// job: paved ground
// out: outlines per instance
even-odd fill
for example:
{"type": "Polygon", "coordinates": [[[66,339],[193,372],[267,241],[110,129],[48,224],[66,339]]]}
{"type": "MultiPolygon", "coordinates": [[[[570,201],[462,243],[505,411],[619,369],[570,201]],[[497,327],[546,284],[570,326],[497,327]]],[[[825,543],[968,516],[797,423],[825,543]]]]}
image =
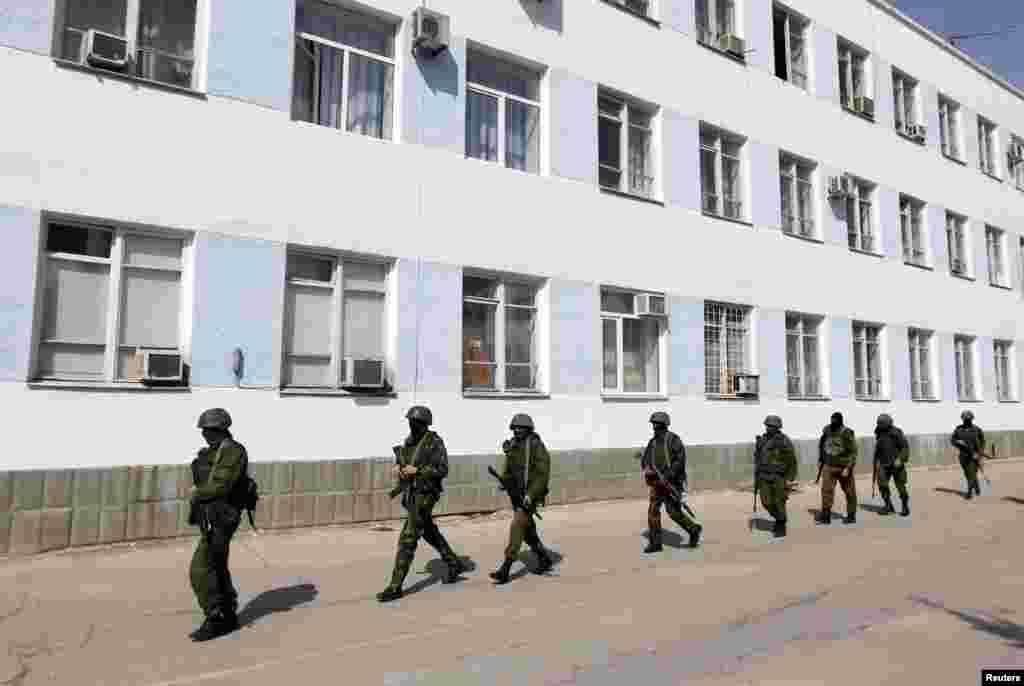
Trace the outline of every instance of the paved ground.
{"type": "MultiPolygon", "coordinates": [[[[528,574],[495,589],[487,575],[500,560],[509,514],[440,520],[455,549],[476,566],[454,587],[438,583],[444,565],[422,543],[410,583],[415,593],[383,607],[372,598],[387,582],[397,536],[396,524],[251,535],[247,528],[232,551],[232,568],[241,592],[243,630],[208,644],[192,644],[186,636],[200,620],[186,580],[191,541],[68,552],[0,562],[0,684],[264,685],[295,684],[571,684],[585,686],[633,683],[654,686],[673,684],[978,684],[981,667],[1024,667],[1024,562],[1018,521],[1024,505],[1024,461],[1003,461],[988,466],[995,483],[980,500],[963,501],[959,471],[950,469],[912,473],[912,517],[883,517],[864,509],[856,526],[814,527],[809,509],[818,504],[812,487],[790,500],[791,535],[779,543],[751,523],[750,493],[696,494],[691,501],[706,525],[706,545],[692,552],[676,537],[662,555],[642,556],[646,506],[634,500],[547,509],[541,530],[543,538],[563,559],[549,579],[528,574]]],[[[869,480],[857,484],[869,508],[869,480]]]]}

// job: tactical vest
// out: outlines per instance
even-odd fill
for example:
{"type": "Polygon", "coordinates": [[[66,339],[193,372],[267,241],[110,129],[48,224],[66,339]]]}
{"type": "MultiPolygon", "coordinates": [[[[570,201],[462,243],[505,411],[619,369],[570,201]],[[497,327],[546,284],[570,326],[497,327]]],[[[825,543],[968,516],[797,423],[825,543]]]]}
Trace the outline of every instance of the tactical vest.
{"type": "Polygon", "coordinates": [[[847,449],[845,437],[848,430],[845,426],[838,431],[833,431],[827,426],[823,433],[823,450],[827,463],[831,466],[849,466],[853,461],[853,457],[847,449]]]}
{"type": "Polygon", "coordinates": [[[212,463],[210,458],[211,448],[203,448],[199,450],[197,457],[193,461],[191,466],[193,478],[193,484],[198,487],[207,482],[212,468],[212,463]]]}
{"type": "MultiPolygon", "coordinates": [[[[399,450],[400,466],[416,466],[421,457],[424,450],[429,450],[436,435],[433,431],[427,431],[415,445],[409,445],[404,441],[399,450]]],[[[442,491],[440,478],[428,479],[417,474],[413,481],[413,489],[417,492],[423,492],[427,491],[438,492],[442,491]]]]}
{"type": "Polygon", "coordinates": [[[510,442],[509,447],[506,453],[506,460],[504,469],[505,474],[509,475],[518,480],[525,490],[529,474],[529,468],[531,460],[531,448],[535,434],[531,433],[521,442],[514,440],[510,442]]]}
{"type": "Polygon", "coordinates": [[[671,432],[667,431],[664,435],[663,439],[660,444],[661,450],[658,450],[658,441],[657,437],[652,437],[649,442],[647,448],[647,456],[651,463],[667,478],[668,472],[672,466],[672,457],[669,449],[669,445],[675,435],[671,432]]]}
{"type": "Polygon", "coordinates": [[[780,433],[773,436],[767,436],[762,440],[757,472],[759,478],[776,479],[784,477],[788,466],[781,457],[781,451],[785,446],[786,438],[780,433]]]}
{"type": "Polygon", "coordinates": [[[887,466],[892,465],[899,455],[901,448],[900,433],[895,429],[888,430],[876,433],[876,450],[875,454],[880,465],[887,466]]]}
{"type": "Polygon", "coordinates": [[[977,451],[980,447],[980,431],[978,427],[973,425],[969,427],[962,425],[955,430],[955,438],[966,443],[972,449],[966,450],[957,446],[961,453],[970,455],[977,451]]]}

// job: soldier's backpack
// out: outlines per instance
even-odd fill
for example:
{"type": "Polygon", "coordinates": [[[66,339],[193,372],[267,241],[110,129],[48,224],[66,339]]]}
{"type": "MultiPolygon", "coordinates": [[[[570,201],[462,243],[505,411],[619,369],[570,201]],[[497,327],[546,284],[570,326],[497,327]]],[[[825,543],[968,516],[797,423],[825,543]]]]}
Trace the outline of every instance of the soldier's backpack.
{"type": "Polygon", "coordinates": [[[249,475],[247,471],[241,478],[238,488],[240,493],[239,504],[242,509],[245,509],[252,528],[256,529],[254,522],[254,512],[260,497],[258,483],[249,475]]]}

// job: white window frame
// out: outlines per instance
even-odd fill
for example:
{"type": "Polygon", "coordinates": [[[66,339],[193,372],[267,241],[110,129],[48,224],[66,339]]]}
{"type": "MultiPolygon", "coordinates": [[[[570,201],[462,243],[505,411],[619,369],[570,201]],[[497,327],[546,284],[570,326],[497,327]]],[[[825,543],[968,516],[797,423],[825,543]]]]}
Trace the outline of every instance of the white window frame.
{"type": "Polygon", "coordinates": [[[920,110],[919,85],[917,81],[898,70],[893,69],[894,116],[896,130],[906,136],[909,126],[917,126],[921,122],[920,110]]]}
{"type": "Polygon", "coordinates": [[[885,340],[886,330],[883,325],[863,322],[852,322],[852,353],[854,360],[854,394],[857,399],[880,400],[887,398],[886,380],[886,349],[885,340]],[[872,370],[869,362],[870,358],[869,349],[873,345],[876,350],[877,369],[872,370]],[[857,377],[856,372],[858,361],[864,373],[864,377],[857,377]]]}
{"type": "Polygon", "coordinates": [[[773,8],[773,28],[774,24],[774,12],[784,15],[784,34],[785,57],[787,72],[787,76],[784,80],[805,91],[808,89],[810,66],[810,58],[808,40],[810,21],[777,4],[773,8]],[[794,33],[802,36],[804,47],[803,56],[804,62],[798,70],[794,64],[791,43],[791,39],[794,33]],[[794,78],[794,74],[800,74],[799,78],[794,78]]]}
{"type": "Polygon", "coordinates": [[[907,264],[925,267],[930,265],[928,230],[926,222],[925,204],[913,197],[901,194],[899,198],[901,239],[904,261],[907,264]]]}
{"type": "Polygon", "coordinates": [[[998,178],[999,174],[998,165],[997,126],[983,117],[978,116],[978,125],[979,165],[982,172],[990,176],[998,178]]]}
{"type": "Polygon", "coordinates": [[[1024,291],[1024,236],[1020,236],[1018,239],[1018,263],[1020,275],[1020,286],[1023,293],[1024,291]]]}
{"type": "Polygon", "coordinates": [[[705,376],[704,387],[706,397],[736,397],[736,389],[727,387],[730,379],[734,379],[736,374],[755,374],[755,325],[752,308],[748,306],[714,301],[704,301],[705,376]],[[728,313],[739,314],[742,324],[743,336],[742,367],[738,368],[729,365],[727,341],[730,325],[728,313]],[[716,334],[718,341],[719,359],[712,362],[709,356],[707,342],[710,334],[709,327],[716,334]],[[719,378],[718,392],[708,386],[708,369],[716,369],[719,378]],[[713,321],[709,325],[709,312],[713,321]]]}
{"type": "Polygon", "coordinates": [[[870,53],[842,39],[838,39],[838,62],[837,67],[840,83],[846,86],[847,101],[842,100],[842,89],[840,89],[840,104],[847,109],[853,112],[853,99],[857,97],[864,97],[873,98],[873,90],[870,86],[870,53]],[[854,76],[859,70],[860,76],[859,82],[855,87],[854,76]]]}
{"type": "Polygon", "coordinates": [[[637,291],[611,286],[601,286],[599,290],[599,300],[603,293],[621,293],[634,296],[634,314],[600,311],[602,368],[601,391],[603,395],[632,396],[653,396],[664,397],[668,395],[666,390],[667,376],[667,319],[663,317],[643,317],[636,314],[636,296],[648,294],[666,297],[663,293],[637,291]],[[629,392],[624,390],[624,329],[623,320],[643,320],[654,319],[658,328],[657,338],[658,352],[658,387],[656,391],[629,392]],[[604,321],[614,321],[616,326],[616,388],[609,388],[604,385],[603,366],[604,368],[604,321]]]}
{"type": "MultiPolygon", "coordinates": [[[[173,232],[164,232],[110,224],[95,223],[57,216],[48,216],[42,243],[42,270],[46,270],[50,260],[108,265],[108,289],[106,306],[103,372],[102,378],[82,377],[46,376],[39,372],[41,348],[44,344],[81,343],[77,341],[43,338],[42,326],[38,328],[33,347],[34,354],[32,379],[59,382],[78,382],[109,385],[133,382],[118,378],[119,355],[124,347],[121,343],[121,321],[124,293],[123,287],[125,270],[148,272],[177,273],[179,278],[179,301],[177,349],[186,365],[187,332],[190,319],[188,315],[187,290],[192,244],[192,236],[173,232]],[[49,230],[54,225],[91,229],[113,234],[110,257],[104,258],[70,253],[48,252],[45,248],[49,230]],[[125,257],[126,237],[135,236],[181,241],[182,249],[178,267],[126,265],[125,257]]],[[[45,289],[38,289],[36,308],[41,323],[45,304],[45,289]]]]}
{"type": "MultiPolygon", "coordinates": [[[[186,58],[152,48],[146,48],[145,52],[163,56],[175,61],[191,63],[191,73],[187,89],[196,90],[200,88],[200,78],[205,66],[204,39],[201,31],[208,15],[207,0],[196,0],[196,7],[193,31],[192,58],[186,58]]],[[[153,79],[138,74],[139,64],[138,54],[142,49],[138,47],[139,18],[142,0],[126,0],[125,35],[128,45],[129,66],[127,73],[136,78],[174,87],[182,88],[177,84],[153,79]]],[[[71,58],[63,56],[64,33],[70,31],[83,34],[81,40],[86,40],[84,31],[66,26],[67,5],[76,0],[56,0],[55,4],[56,14],[54,44],[54,53],[58,58],[78,62],[78,58],[71,58]]]]}
{"type": "Polygon", "coordinates": [[[878,228],[877,209],[875,200],[876,188],[874,184],[854,178],[854,195],[845,199],[845,204],[848,245],[851,250],[879,255],[882,248],[880,232],[878,228]],[[865,205],[870,224],[866,231],[862,221],[865,213],[865,205]]]}
{"type": "Polygon", "coordinates": [[[966,218],[950,211],[946,212],[946,229],[947,251],[949,258],[949,266],[951,274],[967,278],[973,278],[972,252],[970,242],[970,233],[966,218]],[[959,255],[955,249],[956,237],[959,237],[962,248],[959,255]],[[959,260],[961,268],[956,270],[956,261],[959,260]]]}
{"type": "Polygon", "coordinates": [[[940,147],[943,154],[952,159],[959,161],[963,160],[962,128],[961,123],[962,118],[960,104],[944,96],[938,96],[939,108],[940,136],[940,147]]]}
{"type": "Polygon", "coordinates": [[[1017,380],[1016,347],[1012,341],[995,339],[993,343],[994,366],[997,400],[1001,402],[1014,402],[1018,399],[1017,380]]]}
{"type": "Polygon", "coordinates": [[[598,119],[614,122],[619,126],[620,149],[619,154],[622,167],[617,169],[603,163],[598,150],[598,184],[602,188],[639,197],[655,199],[659,191],[657,177],[659,147],[656,134],[658,113],[656,108],[645,106],[603,88],[598,88],[598,119]],[[631,161],[629,152],[631,139],[634,134],[634,129],[646,132],[649,141],[648,168],[644,170],[636,170],[631,161]],[[602,169],[619,173],[618,185],[614,187],[602,185],[600,173],[602,169]],[[601,110],[600,104],[601,100],[619,104],[619,113],[617,117],[601,110]],[[634,112],[645,117],[649,117],[649,126],[643,126],[633,121],[634,112]],[[639,189],[635,186],[638,179],[641,185],[639,189]]]}
{"type": "MultiPolygon", "coordinates": [[[[344,316],[345,292],[344,272],[346,263],[360,262],[383,267],[385,271],[384,292],[384,312],[382,337],[383,349],[378,359],[384,366],[385,383],[390,376],[388,368],[388,353],[389,324],[388,310],[390,303],[390,294],[387,284],[391,275],[391,267],[388,263],[365,259],[356,259],[348,256],[295,247],[288,249],[288,257],[296,256],[328,261],[332,264],[332,281],[328,283],[298,278],[290,278],[287,273],[287,256],[286,261],[285,288],[291,285],[302,287],[309,287],[332,291],[330,331],[331,342],[330,346],[331,360],[329,368],[330,377],[335,383],[314,386],[285,384],[287,360],[290,356],[282,339],[281,360],[281,387],[286,389],[309,388],[333,390],[340,390],[344,386],[350,385],[345,377],[344,316]]],[[[286,320],[290,315],[286,308],[282,314],[286,320]]],[[[300,355],[294,357],[310,357],[300,355]]]]}
{"type": "Polygon", "coordinates": [[[817,220],[817,207],[815,189],[816,174],[817,170],[815,164],[783,152],[780,156],[780,196],[784,188],[783,183],[786,178],[790,180],[789,203],[794,214],[791,218],[783,214],[781,218],[783,231],[788,234],[802,236],[808,238],[816,238],[818,234],[817,220]],[[801,184],[806,186],[810,205],[807,209],[809,216],[805,217],[799,216],[799,192],[801,184]],[[806,178],[801,178],[801,171],[806,171],[806,178]],[[800,230],[794,230],[798,225],[800,230]]]}
{"type": "MultiPolygon", "coordinates": [[[[476,364],[483,367],[494,367],[494,388],[466,385],[463,370],[461,382],[463,393],[475,394],[486,393],[539,394],[543,392],[541,388],[541,328],[543,324],[541,317],[540,300],[541,283],[525,278],[517,279],[481,272],[466,270],[463,274],[463,280],[467,277],[491,281],[495,283],[495,298],[463,295],[462,304],[471,303],[493,307],[495,312],[495,360],[491,363],[482,364],[466,361],[464,349],[462,355],[462,368],[476,364]],[[508,363],[506,357],[507,309],[532,310],[534,315],[535,335],[535,358],[529,363],[508,363]],[[532,366],[533,388],[508,388],[507,371],[508,366],[532,366]],[[534,302],[532,306],[509,304],[506,291],[509,284],[532,289],[534,293],[534,302]]],[[[464,340],[460,340],[460,346],[464,347],[464,340]]]]}
{"type": "MultiPolygon", "coordinates": [[[[498,101],[498,143],[497,160],[492,161],[475,159],[486,163],[499,165],[505,168],[532,174],[540,174],[543,168],[543,153],[544,147],[543,128],[539,123],[543,121],[544,111],[540,100],[535,101],[486,86],[480,83],[472,82],[467,79],[466,86],[467,91],[494,98],[498,101]],[[536,108],[538,117],[538,149],[537,172],[532,172],[515,169],[509,166],[507,155],[507,129],[506,110],[508,101],[513,101],[536,108]]],[[[475,50],[471,51],[483,58],[501,62],[508,61],[481,51],[475,50]]],[[[542,76],[537,73],[538,95],[542,94],[542,76]]]]}
{"type": "MultiPolygon", "coordinates": [[[[1024,191],[1024,159],[1020,159],[1010,168],[1008,159],[1008,170],[1016,188],[1021,191],[1024,191]]],[[[1010,140],[1011,150],[1014,145],[1020,145],[1024,149],[1024,139],[1015,135],[1011,135],[1010,140]]]]}
{"type": "Polygon", "coordinates": [[[742,38],[740,31],[741,19],[740,0],[691,0],[694,2],[695,22],[698,41],[717,49],[719,39],[723,36],[729,34],[742,38]],[[702,26],[700,22],[701,17],[700,6],[702,2],[706,7],[707,12],[706,16],[707,24],[702,26]],[[722,7],[725,8],[724,15],[726,22],[719,22],[722,7]]]}
{"type": "Polygon", "coordinates": [[[810,315],[793,312],[786,312],[786,357],[787,389],[788,397],[792,399],[825,397],[825,338],[823,330],[824,317],[819,315],[810,315]],[[816,375],[813,380],[806,374],[807,366],[805,344],[808,338],[816,340],[817,359],[812,362],[816,375]],[[789,365],[789,342],[791,335],[797,338],[797,369],[795,374],[789,365]],[[795,392],[790,385],[794,380],[799,391],[795,392]],[[791,322],[795,325],[791,328],[791,322]]]}
{"type": "Polygon", "coordinates": [[[957,334],[954,338],[954,364],[956,392],[958,400],[962,402],[980,400],[977,371],[977,340],[973,337],[957,334]]]}
{"type": "Polygon", "coordinates": [[[908,344],[910,360],[910,374],[911,398],[915,401],[922,401],[937,400],[938,396],[935,382],[936,377],[935,344],[935,336],[934,331],[911,328],[908,331],[908,344]]]}
{"type": "Polygon", "coordinates": [[[994,286],[1009,287],[1009,270],[1007,269],[1006,248],[1007,233],[1003,230],[986,224],[985,230],[986,248],[988,263],[989,283],[994,286]]]}
{"type": "Polygon", "coordinates": [[[701,179],[702,207],[704,212],[713,216],[745,222],[747,209],[745,200],[746,192],[746,172],[745,157],[747,148],[745,139],[739,136],[722,130],[708,124],[701,124],[699,132],[699,145],[701,157],[701,164],[703,164],[703,150],[714,153],[715,194],[709,194],[703,187],[704,173],[701,167],[701,179]],[[724,194],[724,160],[726,156],[735,161],[737,168],[737,186],[734,197],[727,201],[724,194]],[[738,146],[738,156],[724,155],[724,141],[729,141],[738,146]],[[713,196],[715,200],[715,209],[709,209],[708,201],[713,196]],[[735,207],[734,215],[728,214],[727,202],[735,207]],[[714,138],[709,146],[704,143],[704,137],[714,138]]]}

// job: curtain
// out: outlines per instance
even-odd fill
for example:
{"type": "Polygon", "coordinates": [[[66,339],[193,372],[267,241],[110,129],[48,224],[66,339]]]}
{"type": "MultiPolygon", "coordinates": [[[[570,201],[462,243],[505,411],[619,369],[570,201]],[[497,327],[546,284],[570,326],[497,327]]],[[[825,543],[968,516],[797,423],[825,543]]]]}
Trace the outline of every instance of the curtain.
{"type": "Polygon", "coordinates": [[[378,138],[391,139],[392,110],[392,65],[351,53],[349,53],[349,82],[347,130],[378,138]]]}
{"type": "Polygon", "coordinates": [[[498,103],[497,98],[470,90],[467,94],[466,138],[466,153],[467,157],[489,161],[498,161],[498,103]]]}
{"type": "Polygon", "coordinates": [[[611,319],[603,319],[602,324],[603,354],[603,388],[608,389],[616,389],[618,385],[618,378],[617,374],[618,362],[617,320],[611,319]]]}
{"type": "Polygon", "coordinates": [[[539,109],[518,101],[506,100],[506,163],[508,167],[532,173],[539,173],[540,136],[539,131],[540,124],[539,109]]]}

